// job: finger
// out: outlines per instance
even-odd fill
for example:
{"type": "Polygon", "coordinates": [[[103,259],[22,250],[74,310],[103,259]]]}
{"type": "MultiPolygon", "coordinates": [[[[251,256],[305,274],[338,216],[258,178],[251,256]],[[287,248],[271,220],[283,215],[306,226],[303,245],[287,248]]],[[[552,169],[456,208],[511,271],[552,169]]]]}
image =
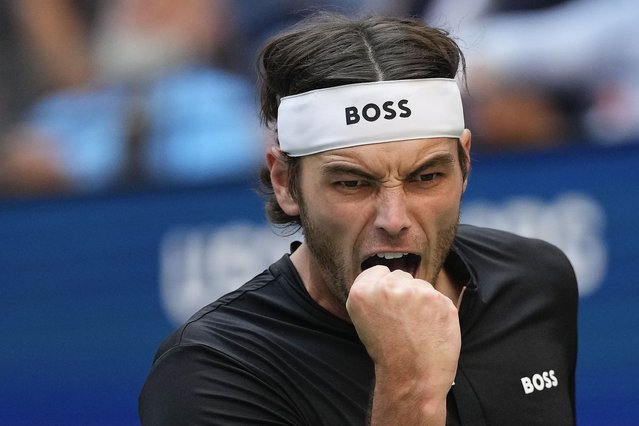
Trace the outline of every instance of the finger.
{"type": "Polygon", "coordinates": [[[375,282],[377,281],[391,272],[389,268],[383,265],[376,265],[363,271],[358,275],[354,281],[355,284],[359,281],[371,281],[375,282]]]}

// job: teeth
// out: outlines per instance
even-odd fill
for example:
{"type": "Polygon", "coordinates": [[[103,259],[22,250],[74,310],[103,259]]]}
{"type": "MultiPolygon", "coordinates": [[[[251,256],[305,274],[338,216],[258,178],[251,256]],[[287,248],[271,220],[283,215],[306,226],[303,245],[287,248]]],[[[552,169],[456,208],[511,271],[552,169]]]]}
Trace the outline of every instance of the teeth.
{"type": "Polygon", "coordinates": [[[409,253],[396,253],[391,252],[387,253],[380,253],[376,254],[377,257],[387,259],[395,259],[400,258],[408,254],[409,253]]]}

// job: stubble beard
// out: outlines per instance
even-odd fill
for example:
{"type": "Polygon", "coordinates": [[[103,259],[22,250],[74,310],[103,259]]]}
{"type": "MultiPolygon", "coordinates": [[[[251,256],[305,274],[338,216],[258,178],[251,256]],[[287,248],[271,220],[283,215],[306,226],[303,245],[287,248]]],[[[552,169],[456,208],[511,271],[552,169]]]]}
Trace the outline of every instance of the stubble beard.
{"type": "Polygon", "coordinates": [[[457,221],[451,225],[438,235],[431,260],[431,264],[436,266],[434,267],[433,274],[428,281],[435,286],[436,286],[437,279],[441,271],[455,239],[459,223],[459,214],[457,221]]]}
{"type": "Polygon", "coordinates": [[[306,244],[314,258],[320,273],[322,279],[329,290],[339,302],[345,305],[347,299],[350,286],[350,278],[347,278],[346,257],[339,247],[335,244],[332,238],[325,233],[312,221],[307,213],[305,204],[302,200],[300,203],[300,221],[303,231],[306,244]]]}
{"type": "MultiPolygon", "coordinates": [[[[329,235],[322,231],[313,221],[308,214],[304,201],[300,199],[300,222],[304,233],[306,245],[313,256],[325,285],[338,301],[345,305],[348,297],[352,279],[347,276],[347,269],[346,260],[352,257],[351,253],[345,255],[329,235]]],[[[431,284],[436,285],[436,281],[456,236],[459,220],[459,211],[456,221],[441,232],[439,234],[432,250],[428,264],[433,265],[432,276],[427,278],[431,284]]]]}

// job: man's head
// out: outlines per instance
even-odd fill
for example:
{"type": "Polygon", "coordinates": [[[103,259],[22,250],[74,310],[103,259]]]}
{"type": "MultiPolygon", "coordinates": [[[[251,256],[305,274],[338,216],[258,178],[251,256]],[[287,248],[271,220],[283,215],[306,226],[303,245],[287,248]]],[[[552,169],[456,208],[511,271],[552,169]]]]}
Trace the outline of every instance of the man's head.
{"type": "Polygon", "coordinates": [[[267,155],[268,166],[262,174],[263,183],[270,197],[267,203],[268,216],[274,224],[301,226],[305,235],[308,269],[313,280],[324,283],[339,303],[345,302],[351,283],[362,270],[379,262],[408,272],[434,283],[454,237],[468,168],[469,132],[464,130],[459,91],[453,79],[464,66],[462,51],[445,32],[405,19],[379,17],[357,20],[331,15],[317,17],[272,40],[263,50],[261,60],[263,120],[278,131],[280,147],[273,147],[267,155]],[[357,111],[341,108],[341,129],[361,119],[363,125],[346,135],[331,125],[343,97],[346,106],[353,99],[375,99],[375,105],[357,111]],[[402,104],[402,96],[407,96],[411,101],[402,104]],[[384,103],[386,95],[392,104],[384,103]]]}
{"type": "MultiPolygon", "coordinates": [[[[261,79],[261,118],[267,125],[276,128],[281,98],[320,89],[365,82],[431,78],[455,78],[458,72],[464,73],[465,65],[463,53],[445,31],[424,26],[421,22],[400,18],[376,17],[360,20],[353,20],[339,15],[323,14],[303,22],[289,31],[275,37],[263,48],[258,63],[261,79]]],[[[292,217],[283,212],[273,194],[269,171],[265,167],[260,175],[267,196],[266,211],[271,222],[278,225],[300,225],[299,216],[292,217]]],[[[297,187],[296,177],[299,166],[299,158],[285,157],[290,167],[291,188],[295,191],[297,187]]],[[[467,167],[464,160],[462,167],[467,167]]]]}

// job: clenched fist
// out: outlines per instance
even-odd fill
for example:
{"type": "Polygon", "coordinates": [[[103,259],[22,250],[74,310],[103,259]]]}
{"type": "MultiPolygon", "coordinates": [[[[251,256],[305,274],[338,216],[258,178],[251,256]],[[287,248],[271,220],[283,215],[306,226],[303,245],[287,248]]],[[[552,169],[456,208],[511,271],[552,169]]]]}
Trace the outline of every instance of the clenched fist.
{"type": "Polygon", "coordinates": [[[394,425],[399,417],[407,422],[400,424],[442,424],[445,419],[445,404],[446,396],[454,380],[461,346],[461,337],[457,310],[450,299],[438,291],[427,281],[413,278],[409,273],[400,270],[390,271],[386,266],[377,265],[364,271],[356,279],[351,288],[346,307],[361,340],[375,364],[376,380],[372,419],[378,418],[380,423],[395,416],[394,425]],[[410,419],[401,416],[410,413],[416,417],[410,419]]]}

